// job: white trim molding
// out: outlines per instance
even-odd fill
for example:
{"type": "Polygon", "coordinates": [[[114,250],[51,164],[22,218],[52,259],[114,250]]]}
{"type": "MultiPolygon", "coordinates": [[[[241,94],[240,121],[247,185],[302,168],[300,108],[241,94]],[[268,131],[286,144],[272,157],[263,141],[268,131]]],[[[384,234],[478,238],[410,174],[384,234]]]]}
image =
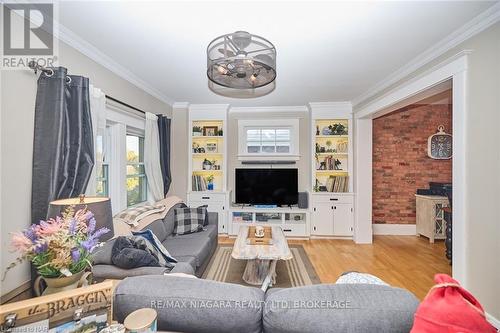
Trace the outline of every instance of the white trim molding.
{"type": "Polygon", "coordinates": [[[309,112],[308,108],[305,106],[269,106],[267,107],[264,106],[260,107],[231,107],[228,111],[232,114],[247,114],[264,113],[268,114],[277,113],[283,114],[284,113],[294,113],[309,112]]]}
{"type": "Polygon", "coordinates": [[[405,235],[410,236],[408,235],[416,236],[416,224],[373,224],[373,235],[405,235]]]}
{"type": "Polygon", "coordinates": [[[355,107],[360,104],[396,83],[402,80],[410,74],[425,65],[457,46],[468,39],[478,34],[494,24],[500,21],[500,1],[483,12],[478,15],[461,27],[416,57],[405,65],[382,80],[373,86],[364,93],[353,99],[352,103],[355,107]]]}
{"type": "MultiPolygon", "coordinates": [[[[468,134],[466,125],[468,52],[464,51],[445,61],[413,79],[397,87],[360,109],[354,114],[356,123],[371,122],[373,118],[391,107],[447,80],[452,80],[453,128],[453,146],[454,150],[453,163],[453,226],[453,256],[452,275],[467,289],[467,267],[466,216],[467,201],[466,182],[466,163],[465,158],[466,146],[465,142],[468,134]]],[[[372,208],[371,204],[372,194],[372,185],[370,180],[372,176],[371,155],[372,137],[359,130],[356,133],[357,150],[356,175],[356,190],[358,194],[356,202],[357,212],[364,212],[363,215],[357,213],[355,226],[364,226],[363,231],[371,220],[372,208]],[[362,201],[360,193],[367,193],[362,201]]]]}

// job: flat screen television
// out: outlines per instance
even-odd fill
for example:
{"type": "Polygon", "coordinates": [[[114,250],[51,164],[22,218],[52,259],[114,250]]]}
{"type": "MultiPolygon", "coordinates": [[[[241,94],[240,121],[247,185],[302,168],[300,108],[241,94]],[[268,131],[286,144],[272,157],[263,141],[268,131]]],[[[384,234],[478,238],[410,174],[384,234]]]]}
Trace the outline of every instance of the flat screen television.
{"type": "Polygon", "coordinates": [[[235,168],[235,199],[237,204],[270,205],[293,205],[298,203],[298,170],[293,168],[271,169],[235,168]]]}

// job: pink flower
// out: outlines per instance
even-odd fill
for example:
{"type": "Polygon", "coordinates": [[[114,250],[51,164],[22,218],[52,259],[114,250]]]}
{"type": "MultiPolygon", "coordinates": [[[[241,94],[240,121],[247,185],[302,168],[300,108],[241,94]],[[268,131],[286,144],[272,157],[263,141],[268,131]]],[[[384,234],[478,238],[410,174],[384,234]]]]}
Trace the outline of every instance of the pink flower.
{"type": "Polygon", "coordinates": [[[58,232],[62,227],[62,221],[60,217],[57,217],[56,220],[52,219],[47,220],[46,222],[44,221],[40,221],[39,229],[37,230],[38,234],[42,236],[47,235],[52,235],[58,232]]]}
{"type": "Polygon", "coordinates": [[[17,232],[12,234],[12,237],[11,244],[14,249],[20,252],[27,252],[31,247],[33,245],[30,239],[26,237],[23,233],[19,232],[17,232]]]}

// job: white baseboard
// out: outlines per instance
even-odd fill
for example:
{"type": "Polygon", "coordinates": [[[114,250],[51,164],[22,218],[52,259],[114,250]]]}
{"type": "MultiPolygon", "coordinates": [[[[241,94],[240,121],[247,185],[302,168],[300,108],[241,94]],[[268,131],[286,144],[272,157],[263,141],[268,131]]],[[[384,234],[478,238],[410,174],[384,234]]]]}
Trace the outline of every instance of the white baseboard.
{"type": "Polygon", "coordinates": [[[488,313],[486,313],[486,319],[498,330],[500,330],[500,320],[499,320],[488,313]]]}
{"type": "Polygon", "coordinates": [[[414,224],[373,224],[373,234],[376,235],[416,235],[416,225],[414,224]]]}

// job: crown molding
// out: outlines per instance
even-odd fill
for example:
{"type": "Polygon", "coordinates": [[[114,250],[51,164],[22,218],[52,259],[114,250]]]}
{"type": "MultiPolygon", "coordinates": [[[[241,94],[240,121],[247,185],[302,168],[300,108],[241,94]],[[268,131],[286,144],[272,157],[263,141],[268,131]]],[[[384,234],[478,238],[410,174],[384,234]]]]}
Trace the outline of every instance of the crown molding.
{"type": "Polygon", "coordinates": [[[251,107],[230,107],[230,113],[284,113],[305,112],[309,112],[308,108],[304,105],[305,106],[273,106],[251,107]]]}
{"type": "Polygon", "coordinates": [[[96,62],[120,77],[156,98],[171,106],[173,105],[175,101],[158,90],[134,74],[126,68],[115,61],[100,51],[93,45],[79,36],[75,33],[57,21],[54,21],[54,27],[58,32],[58,39],[96,62]]]}
{"type": "Polygon", "coordinates": [[[230,104],[189,104],[189,110],[192,111],[212,111],[210,110],[217,111],[222,111],[226,112],[229,108],[230,104]]]}
{"type": "Polygon", "coordinates": [[[172,104],[172,108],[175,109],[187,109],[189,107],[190,103],[188,102],[176,102],[172,104]]]}
{"type": "Polygon", "coordinates": [[[353,99],[352,104],[356,106],[377,94],[406,77],[423,66],[427,64],[468,39],[478,34],[494,24],[500,21],[500,1],[474,18],[439,42],[416,57],[408,63],[384,79],[373,86],[364,93],[353,99]]]}

